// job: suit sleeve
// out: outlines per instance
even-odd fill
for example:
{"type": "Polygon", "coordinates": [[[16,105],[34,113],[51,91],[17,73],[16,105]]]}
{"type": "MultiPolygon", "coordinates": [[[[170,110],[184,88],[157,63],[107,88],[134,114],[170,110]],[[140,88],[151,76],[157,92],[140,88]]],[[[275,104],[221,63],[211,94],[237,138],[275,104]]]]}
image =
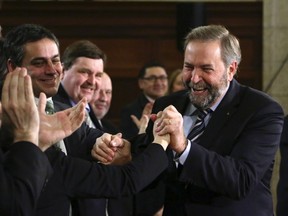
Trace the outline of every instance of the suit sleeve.
{"type": "Polygon", "coordinates": [[[55,169],[55,175],[62,175],[63,183],[68,195],[78,198],[95,198],[104,197],[111,198],[129,195],[137,193],[151,182],[163,171],[164,171],[168,164],[168,160],[165,152],[161,146],[157,144],[150,144],[148,148],[140,155],[134,158],[132,162],[122,166],[104,165],[75,158],[64,156],[62,153],[62,157],[57,156],[52,159],[54,166],[62,168],[55,169]]]}
{"type": "Polygon", "coordinates": [[[49,161],[44,153],[37,147],[33,144],[26,142],[19,142],[14,144],[4,156],[1,151],[0,183],[1,181],[0,188],[1,193],[0,196],[0,215],[24,215],[31,216],[35,208],[37,200],[44,186],[52,172],[49,161]]]}
{"type": "Polygon", "coordinates": [[[279,177],[279,181],[277,187],[277,216],[283,216],[287,215],[288,209],[288,204],[287,206],[288,200],[288,116],[286,116],[285,119],[281,138],[280,149],[281,160],[280,165],[279,177]]]}

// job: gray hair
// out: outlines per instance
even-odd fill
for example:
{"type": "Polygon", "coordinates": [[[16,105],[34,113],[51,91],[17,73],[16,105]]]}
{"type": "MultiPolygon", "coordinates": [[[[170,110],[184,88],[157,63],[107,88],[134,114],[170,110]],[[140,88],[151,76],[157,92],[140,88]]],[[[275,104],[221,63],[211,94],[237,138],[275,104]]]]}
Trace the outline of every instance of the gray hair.
{"type": "Polygon", "coordinates": [[[241,60],[241,52],[240,45],[238,39],[227,30],[224,26],[218,25],[209,25],[205,26],[201,26],[193,29],[189,32],[185,38],[184,47],[185,50],[189,42],[198,40],[201,41],[212,41],[219,40],[221,44],[221,53],[222,59],[226,67],[227,67],[234,61],[236,61],[238,66],[240,64],[241,60]]]}

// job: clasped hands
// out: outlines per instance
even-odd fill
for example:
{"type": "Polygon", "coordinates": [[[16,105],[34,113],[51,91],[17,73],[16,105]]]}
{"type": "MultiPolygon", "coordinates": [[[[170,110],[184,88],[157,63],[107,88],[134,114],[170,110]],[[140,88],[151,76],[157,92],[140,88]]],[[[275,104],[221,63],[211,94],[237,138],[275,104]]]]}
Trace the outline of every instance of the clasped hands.
{"type": "MultiPolygon", "coordinates": [[[[187,145],[187,140],[184,134],[183,125],[183,119],[181,114],[177,110],[174,106],[171,105],[156,114],[150,114],[150,119],[154,122],[153,131],[154,140],[153,143],[158,144],[162,146],[165,151],[168,146],[172,149],[177,153],[180,153],[184,151],[187,145]]],[[[106,133],[99,137],[96,141],[91,152],[92,156],[100,162],[106,164],[123,164],[128,162],[132,159],[131,152],[131,143],[127,140],[121,138],[122,134],[121,133],[113,135],[106,133]]]]}

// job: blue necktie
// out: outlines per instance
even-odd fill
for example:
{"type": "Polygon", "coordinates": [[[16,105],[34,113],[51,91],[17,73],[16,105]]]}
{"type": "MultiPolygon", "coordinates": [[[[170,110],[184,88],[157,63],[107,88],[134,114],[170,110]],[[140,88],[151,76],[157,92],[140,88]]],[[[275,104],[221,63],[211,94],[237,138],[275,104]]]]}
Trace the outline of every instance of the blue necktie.
{"type": "Polygon", "coordinates": [[[213,111],[209,108],[205,110],[198,110],[198,113],[196,122],[194,126],[190,132],[187,137],[187,139],[191,140],[192,142],[197,140],[202,134],[204,132],[205,126],[205,122],[204,120],[207,115],[213,111]]]}

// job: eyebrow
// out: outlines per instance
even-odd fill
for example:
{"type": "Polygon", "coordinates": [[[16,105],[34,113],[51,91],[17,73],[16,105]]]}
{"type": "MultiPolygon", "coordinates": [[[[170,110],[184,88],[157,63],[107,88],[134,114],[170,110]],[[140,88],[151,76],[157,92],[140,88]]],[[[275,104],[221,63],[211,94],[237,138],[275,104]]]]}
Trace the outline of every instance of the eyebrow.
{"type": "Polygon", "coordinates": [[[60,57],[58,53],[57,55],[52,56],[51,58],[41,57],[36,57],[31,60],[32,61],[36,60],[40,60],[53,59],[59,57],[60,57]]]}

